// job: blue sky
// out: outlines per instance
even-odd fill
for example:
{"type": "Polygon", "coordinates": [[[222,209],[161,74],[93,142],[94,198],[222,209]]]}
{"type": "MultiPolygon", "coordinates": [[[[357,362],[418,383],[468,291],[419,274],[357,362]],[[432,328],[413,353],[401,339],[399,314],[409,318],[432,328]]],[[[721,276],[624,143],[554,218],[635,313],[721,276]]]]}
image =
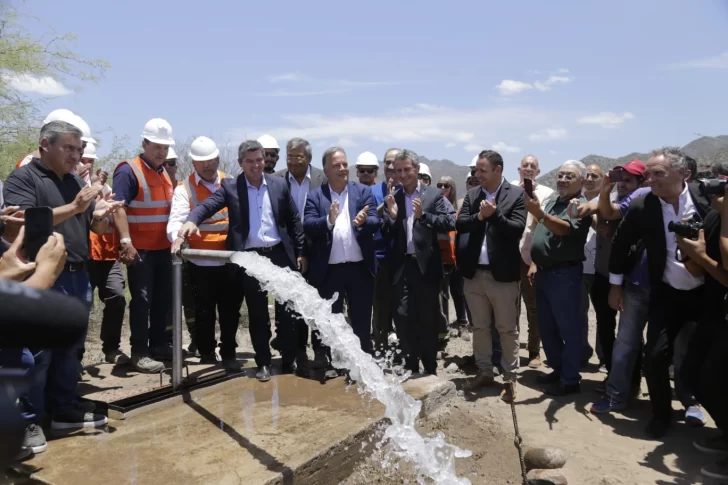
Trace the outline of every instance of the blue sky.
{"type": "Polygon", "coordinates": [[[581,158],[589,153],[618,156],[667,144],[683,145],[696,137],[695,132],[708,135],[728,134],[726,118],[728,75],[728,3],[720,1],[538,1],[504,2],[469,1],[265,2],[134,0],[123,1],[33,0],[21,8],[59,31],[77,33],[76,50],[86,56],[102,58],[113,66],[97,85],[64,80],[67,87],[77,92],[49,100],[47,109],[66,107],[83,116],[100,142],[99,153],[107,151],[113,134],[128,135],[136,141],[146,120],[157,116],[169,120],[178,139],[206,134],[221,143],[237,144],[245,138],[269,132],[282,142],[295,135],[312,141],[315,165],[326,146],[341,144],[352,158],[366,149],[381,157],[387,146],[406,146],[429,158],[447,158],[464,165],[481,149],[495,147],[505,156],[507,176],[515,176],[517,163],[526,153],[536,153],[545,172],[568,158],[581,158]]]}

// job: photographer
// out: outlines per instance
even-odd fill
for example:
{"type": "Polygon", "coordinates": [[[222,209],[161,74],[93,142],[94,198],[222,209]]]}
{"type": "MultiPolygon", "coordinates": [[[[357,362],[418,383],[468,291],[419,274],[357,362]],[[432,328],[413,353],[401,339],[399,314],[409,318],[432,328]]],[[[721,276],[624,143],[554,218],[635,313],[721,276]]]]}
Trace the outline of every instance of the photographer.
{"type": "MultiPolygon", "coordinates": [[[[696,396],[714,420],[722,435],[703,438],[695,442],[696,448],[711,454],[728,454],[728,405],[725,400],[728,395],[728,379],[724,370],[728,367],[728,326],[726,319],[725,299],[728,288],[728,271],[724,267],[728,262],[721,254],[721,233],[728,224],[728,206],[725,195],[727,186],[723,183],[714,185],[713,190],[703,188],[703,193],[710,198],[713,209],[706,217],[695,239],[687,238],[679,235],[675,238],[684,257],[699,265],[705,277],[703,300],[694,303],[699,312],[697,327],[689,345],[681,370],[682,379],[694,390],[696,396]]],[[[717,479],[728,480],[728,459],[703,466],[702,475],[717,479]]],[[[728,164],[722,164],[722,175],[728,175],[728,164]]]]}
{"type": "MultiPolygon", "coordinates": [[[[669,367],[672,362],[674,340],[687,322],[694,321],[693,309],[703,294],[703,277],[693,275],[695,263],[684,262],[679,255],[675,234],[668,229],[676,223],[694,218],[703,220],[710,210],[709,202],[699,192],[696,186],[684,182],[687,169],[684,154],[678,148],[665,148],[653,151],[646,165],[645,174],[647,183],[652,189],[650,193],[634,199],[615,235],[609,262],[610,282],[609,305],[616,310],[623,311],[623,279],[631,269],[630,252],[642,240],[647,254],[647,270],[650,287],[650,301],[645,359],[645,374],[654,415],[647,426],[647,434],[654,439],[664,436],[672,422],[672,395],[669,378],[669,367]]],[[[684,419],[688,425],[701,426],[705,423],[702,411],[690,393],[678,386],[676,393],[686,410],[684,419]]]]}

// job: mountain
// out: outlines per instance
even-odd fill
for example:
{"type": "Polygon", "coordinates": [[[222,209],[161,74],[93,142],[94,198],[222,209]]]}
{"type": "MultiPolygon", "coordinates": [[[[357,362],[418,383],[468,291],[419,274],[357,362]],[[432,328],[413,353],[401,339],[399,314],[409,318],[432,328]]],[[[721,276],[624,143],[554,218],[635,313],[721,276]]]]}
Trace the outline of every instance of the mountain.
{"type": "MultiPolygon", "coordinates": [[[[698,177],[703,177],[710,176],[710,167],[715,164],[723,162],[728,162],[728,135],[721,135],[723,136],[712,137],[703,136],[685,145],[682,149],[688,156],[695,158],[698,163],[698,177]]],[[[649,153],[639,153],[635,152],[616,159],[594,155],[589,155],[580,160],[586,165],[597,164],[605,172],[617,165],[621,165],[633,159],[639,159],[646,162],[649,157],[649,153]]],[[[537,178],[540,183],[555,189],[557,175],[559,169],[557,168],[537,178]]]]}

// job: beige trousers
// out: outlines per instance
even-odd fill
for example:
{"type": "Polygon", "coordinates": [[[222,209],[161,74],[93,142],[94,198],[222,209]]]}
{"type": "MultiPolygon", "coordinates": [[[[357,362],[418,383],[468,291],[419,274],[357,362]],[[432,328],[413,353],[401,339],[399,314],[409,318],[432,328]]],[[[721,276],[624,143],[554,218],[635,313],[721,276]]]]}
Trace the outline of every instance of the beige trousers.
{"type": "Polygon", "coordinates": [[[495,316],[495,326],[499,332],[502,349],[502,366],[504,371],[503,378],[504,382],[516,382],[516,372],[519,366],[519,328],[518,323],[520,298],[518,281],[510,282],[496,282],[489,270],[477,269],[473,278],[464,280],[464,293],[472,316],[473,332],[473,346],[474,356],[479,373],[493,377],[491,322],[495,316]]]}

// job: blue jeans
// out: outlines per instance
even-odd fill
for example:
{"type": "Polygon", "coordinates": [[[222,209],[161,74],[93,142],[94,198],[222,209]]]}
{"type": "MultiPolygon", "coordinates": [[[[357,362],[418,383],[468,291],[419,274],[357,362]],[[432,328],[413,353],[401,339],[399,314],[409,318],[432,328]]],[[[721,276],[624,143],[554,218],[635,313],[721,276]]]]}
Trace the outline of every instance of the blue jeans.
{"type": "MultiPolygon", "coordinates": [[[[51,406],[55,412],[71,406],[76,402],[77,396],[76,392],[79,374],[79,357],[83,355],[83,350],[87,328],[82,338],[70,348],[64,349],[55,349],[51,351],[50,362],[47,380],[51,406]]],[[[66,295],[76,297],[90,309],[92,302],[92,291],[87,271],[84,269],[76,271],[64,270],[56,281],[52,289],[66,295]]]]}
{"type": "Polygon", "coordinates": [[[542,343],[550,367],[561,376],[561,383],[565,385],[574,385],[579,383],[581,378],[579,372],[583,346],[583,328],[580,311],[582,288],[582,263],[573,266],[554,268],[538,268],[535,279],[538,319],[542,343]]]}
{"type": "Polygon", "coordinates": [[[9,349],[0,349],[0,368],[15,369],[21,369],[25,371],[25,375],[30,377],[27,390],[21,388],[17,391],[20,396],[19,403],[23,417],[26,421],[40,423],[43,417],[45,405],[45,387],[50,355],[48,351],[39,351],[34,354],[27,348],[13,348],[9,349]]]}
{"type": "Polygon", "coordinates": [[[127,274],[131,298],[129,306],[130,315],[131,345],[131,351],[133,355],[148,355],[150,347],[167,347],[166,328],[167,317],[172,305],[172,273],[171,254],[169,249],[161,250],[137,250],[141,260],[127,267],[127,274]]]}
{"type": "Polygon", "coordinates": [[[623,310],[620,315],[616,339],[613,346],[611,366],[607,382],[607,394],[617,401],[623,402],[628,399],[639,354],[642,348],[643,334],[649,313],[650,286],[638,286],[628,282],[624,287],[623,300],[623,310]]]}

